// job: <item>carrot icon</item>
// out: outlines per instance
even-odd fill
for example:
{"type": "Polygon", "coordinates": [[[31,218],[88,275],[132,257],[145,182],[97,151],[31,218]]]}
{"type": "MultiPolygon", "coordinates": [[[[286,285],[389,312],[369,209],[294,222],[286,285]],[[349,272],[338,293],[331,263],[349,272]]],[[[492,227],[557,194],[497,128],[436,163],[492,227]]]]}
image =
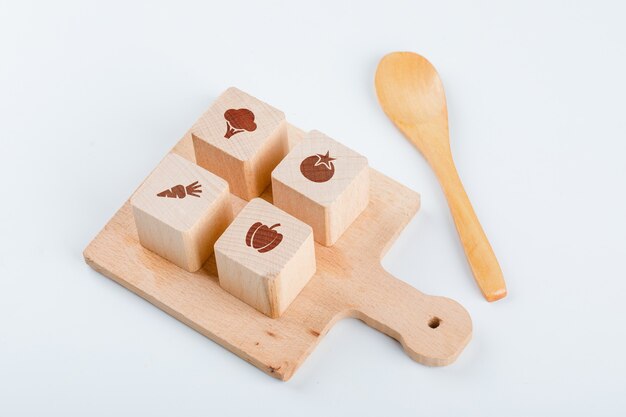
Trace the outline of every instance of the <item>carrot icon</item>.
{"type": "Polygon", "coordinates": [[[180,184],[165,190],[157,194],[158,197],[177,198],[182,199],[189,195],[189,196],[200,197],[199,193],[202,193],[201,186],[196,180],[195,182],[186,186],[186,187],[180,184]]]}

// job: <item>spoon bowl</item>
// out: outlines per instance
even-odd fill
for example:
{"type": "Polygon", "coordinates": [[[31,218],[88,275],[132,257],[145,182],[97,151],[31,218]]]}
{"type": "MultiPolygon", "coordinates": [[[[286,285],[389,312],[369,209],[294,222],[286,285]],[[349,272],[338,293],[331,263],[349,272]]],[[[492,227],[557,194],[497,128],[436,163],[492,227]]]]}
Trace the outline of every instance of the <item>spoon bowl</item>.
{"type": "Polygon", "coordinates": [[[376,75],[377,92],[380,101],[386,103],[383,109],[395,122],[410,123],[421,123],[443,115],[447,116],[447,112],[444,89],[437,72],[430,62],[421,56],[413,53],[393,53],[385,56],[380,61],[376,75]],[[385,88],[390,85],[384,81],[391,77],[395,83],[392,88],[385,88]]]}

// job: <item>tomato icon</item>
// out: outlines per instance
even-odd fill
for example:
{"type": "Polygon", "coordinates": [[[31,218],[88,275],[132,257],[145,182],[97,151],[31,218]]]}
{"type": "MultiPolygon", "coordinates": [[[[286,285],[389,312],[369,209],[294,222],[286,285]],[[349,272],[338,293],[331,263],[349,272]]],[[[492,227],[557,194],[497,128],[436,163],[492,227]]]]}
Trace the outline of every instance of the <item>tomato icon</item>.
{"type": "Polygon", "coordinates": [[[335,167],[332,161],[337,159],[329,156],[329,150],[325,154],[318,154],[307,157],[301,163],[300,170],[304,177],[313,182],[321,183],[329,181],[333,176],[335,172],[335,167]]]}

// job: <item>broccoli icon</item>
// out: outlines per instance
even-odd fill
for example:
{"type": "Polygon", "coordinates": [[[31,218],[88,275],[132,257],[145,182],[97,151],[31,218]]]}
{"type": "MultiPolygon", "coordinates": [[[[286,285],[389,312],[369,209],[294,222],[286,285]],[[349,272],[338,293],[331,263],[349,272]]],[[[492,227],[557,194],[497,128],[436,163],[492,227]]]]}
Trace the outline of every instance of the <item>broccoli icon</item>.
{"type": "Polygon", "coordinates": [[[227,129],[224,137],[227,139],[236,134],[245,131],[252,131],[256,130],[257,126],[255,123],[255,117],[253,112],[248,109],[243,108],[241,109],[229,109],[223,114],[227,122],[227,129]]]}

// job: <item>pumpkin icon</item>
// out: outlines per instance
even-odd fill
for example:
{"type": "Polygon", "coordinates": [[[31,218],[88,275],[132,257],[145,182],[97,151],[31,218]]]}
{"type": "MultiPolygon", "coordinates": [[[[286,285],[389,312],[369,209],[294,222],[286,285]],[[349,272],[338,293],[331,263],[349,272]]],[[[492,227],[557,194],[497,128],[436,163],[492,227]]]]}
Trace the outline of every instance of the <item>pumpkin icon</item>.
{"type": "Polygon", "coordinates": [[[307,157],[301,163],[300,170],[304,177],[314,182],[321,183],[328,181],[332,178],[335,172],[335,165],[331,162],[337,159],[329,156],[329,150],[325,154],[318,154],[307,157]]]}
{"type": "Polygon", "coordinates": [[[260,253],[269,252],[278,246],[281,242],[284,236],[273,229],[281,225],[279,223],[269,227],[260,222],[255,222],[249,229],[246,236],[246,245],[255,249],[260,253]]]}

